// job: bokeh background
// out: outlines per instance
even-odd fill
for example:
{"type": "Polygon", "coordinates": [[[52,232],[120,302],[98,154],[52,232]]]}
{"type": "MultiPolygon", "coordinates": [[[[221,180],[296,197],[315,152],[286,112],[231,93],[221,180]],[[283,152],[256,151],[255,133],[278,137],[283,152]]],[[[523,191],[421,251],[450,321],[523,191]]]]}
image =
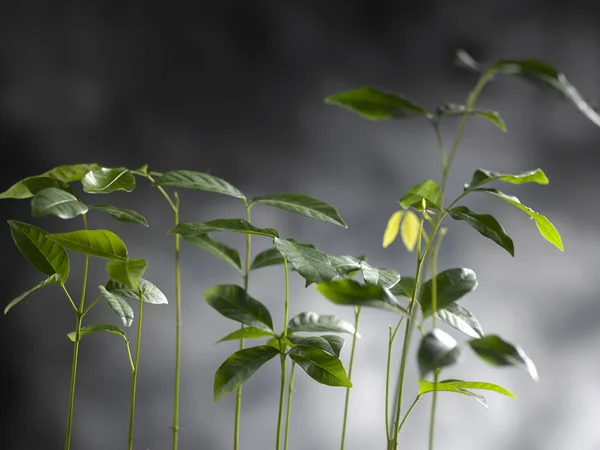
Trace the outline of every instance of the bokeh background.
{"type": "MultiPolygon", "coordinates": [[[[600,99],[600,14],[594,1],[395,1],[185,2],[87,2],[65,4],[38,1],[4,2],[0,5],[0,167],[3,190],[19,179],[64,164],[94,161],[106,166],[136,167],[148,163],[153,170],[192,169],[223,177],[250,196],[267,193],[302,192],[334,204],[350,226],[347,230],[265,207],[254,208],[255,222],[335,254],[367,254],[372,264],[414,274],[413,257],[397,245],[383,251],[380,240],[386,222],[406,188],[427,178],[439,178],[438,155],[430,128],[420,120],[372,123],[322,102],[326,95],[367,84],[403,94],[432,110],[440,102],[463,102],[476,78],[452,65],[454,50],[465,47],[476,59],[537,58],[557,66],[586,97],[600,99]]],[[[564,254],[545,242],[524,214],[492,199],[474,197],[467,202],[473,210],[496,214],[516,243],[515,259],[461,223],[452,223],[440,261],[440,269],[461,266],[476,269],[481,286],[463,302],[478,316],[486,332],[499,334],[523,346],[537,364],[541,379],[536,385],[523,370],[491,368],[469,355],[448,377],[496,382],[517,393],[517,401],[491,394],[489,411],[466,397],[440,394],[436,447],[441,450],[600,450],[600,387],[598,271],[598,207],[600,130],[570,105],[519,80],[504,77],[487,87],[478,106],[500,110],[510,131],[505,135],[486,121],[471,120],[449,182],[448,195],[457,194],[476,167],[513,172],[542,166],[551,180],[551,185],[504,188],[549,217],[564,236],[564,254]]],[[[66,419],[72,345],[66,337],[75,320],[59,289],[47,286],[0,319],[0,445],[1,449],[62,449],[66,419]]],[[[236,326],[206,306],[202,292],[212,284],[240,282],[230,267],[197,248],[182,247],[184,319],[180,449],[231,449],[234,396],[212,402],[213,372],[237,344],[212,344],[236,326]]],[[[123,449],[126,445],[130,377],[125,349],[118,337],[98,335],[84,339],[78,376],[73,450],[123,449]]],[[[174,306],[145,309],[135,449],[170,449],[173,386],[174,306]]],[[[384,449],[384,375],[388,327],[398,317],[377,311],[364,311],[354,379],[347,449],[384,449]]],[[[88,199],[137,209],[148,217],[152,227],[145,229],[89,214],[92,228],[110,227],[124,238],[132,255],[150,259],[147,275],[172,299],[172,239],[164,235],[173,217],[159,194],[141,181],[135,193],[88,199]]],[[[290,450],[329,449],[339,446],[344,390],[317,385],[300,371],[296,378],[290,450]]],[[[241,431],[244,450],[274,447],[279,365],[271,361],[245,386],[241,431]]],[[[0,240],[4,304],[42,279],[15,249],[6,224],[0,240]]],[[[195,192],[182,192],[183,221],[242,216],[244,208],[233,199],[195,192]]],[[[271,307],[276,323],[283,321],[282,268],[258,270],[250,282],[251,294],[271,307]]],[[[335,307],[293,277],[291,314],[309,310],[352,318],[352,310],[335,307]]],[[[51,231],[79,228],[79,221],[30,220],[28,201],[4,200],[0,206],[1,223],[10,218],[33,222],[51,231]]],[[[422,401],[404,428],[402,448],[425,449],[430,397],[422,401]]],[[[104,262],[93,259],[88,302],[96,296],[95,286],[105,282],[104,262]]],[[[88,320],[117,322],[106,304],[99,304],[88,320]]],[[[69,287],[78,293],[83,258],[73,254],[74,272],[69,287]]],[[[416,390],[416,367],[410,366],[407,390],[416,390]]],[[[443,134],[449,140],[457,122],[448,121],[443,134]]],[[[255,237],[254,251],[266,248],[270,242],[255,237]]],[[[225,237],[226,242],[241,248],[243,237],[225,237]]]]}

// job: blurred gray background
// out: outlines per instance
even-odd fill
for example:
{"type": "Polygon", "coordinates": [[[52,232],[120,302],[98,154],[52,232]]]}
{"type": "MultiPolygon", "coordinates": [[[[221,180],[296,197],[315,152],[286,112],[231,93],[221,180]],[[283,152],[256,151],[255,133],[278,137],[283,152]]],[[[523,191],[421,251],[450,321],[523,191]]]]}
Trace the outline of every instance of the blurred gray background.
{"type": "MultiPolygon", "coordinates": [[[[555,3],[536,1],[334,1],[137,3],[87,1],[68,6],[39,1],[3,2],[0,7],[0,166],[3,190],[19,179],[64,164],[95,161],[103,165],[135,167],[148,163],[153,170],[189,169],[208,172],[226,179],[250,196],[268,193],[301,192],[334,204],[350,226],[347,230],[258,205],[253,211],[256,225],[276,227],[282,235],[311,243],[331,254],[366,254],[375,266],[393,267],[406,275],[414,275],[413,257],[397,244],[383,251],[380,240],[387,220],[405,189],[427,178],[439,179],[438,155],[430,128],[420,120],[372,123],[322,102],[326,95],[367,84],[400,93],[430,109],[445,101],[462,103],[476,78],[452,65],[454,50],[462,47],[484,62],[504,58],[537,58],[559,67],[586,97],[600,99],[600,16],[595,2],[583,0],[555,3]]],[[[477,315],[487,333],[497,333],[523,346],[537,364],[541,380],[536,385],[523,370],[491,368],[468,354],[462,364],[446,372],[449,377],[500,383],[517,394],[517,400],[489,394],[489,411],[466,397],[440,394],[436,449],[600,450],[600,361],[600,303],[597,298],[599,153],[600,131],[570,105],[519,80],[502,77],[486,88],[478,106],[500,110],[510,131],[505,135],[486,121],[471,120],[449,181],[448,196],[456,195],[477,167],[513,172],[542,166],[551,180],[550,186],[509,186],[503,189],[549,217],[563,235],[565,254],[545,242],[525,214],[493,199],[473,196],[467,203],[475,211],[496,213],[516,244],[515,259],[462,223],[449,223],[439,269],[462,266],[476,270],[481,286],[463,302],[477,315]]],[[[76,321],[57,287],[46,287],[0,319],[0,448],[5,449],[61,449],[64,440],[72,347],[66,336],[76,321]]],[[[207,307],[201,294],[213,284],[241,282],[229,266],[196,248],[182,247],[184,319],[180,449],[231,449],[234,399],[231,395],[215,405],[212,400],[213,373],[237,344],[212,344],[237,326],[207,307]]],[[[98,335],[84,339],[78,375],[73,450],[123,449],[126,445],[130,381],[126,351],[118,337],[98,335]]],[[[145,308],[135,449],[170,449],[173,387],[174,306],[145,308]]],[[[365,309],[354,377],[347,449],[385,449],[384,392],[387,327],[397,321],[395,315],[365,309]]],[[[87,200],[135,208],[149,218],[150,229],[110,221],[99,214],[89,214],[91,228],[110,227],[125,239],[131,255],[149,259],[148,277],[173,299],[171,215],[159,194],[140,180],[137,192],[87,200]]],[[[299,370],[296,379],[290,450],[330,449],[339,447],[344,390],[317,385],[299,370]]],[[[244,450],[274,448],[279,365],[273,360],[245,385],[241,433],[244,450]]],[[[2,226],[3,305],[43,279],[14,248],[7,225],[2,226]]],[[[234,199],[195,192],[182,192],[183,221],[242,216],[244,208],[234,199]]],[[[279,325],[283,320],[283,273],[281,267],[255,272],[250,281],[251,294],[268,305],[279,325]]],[[[309,310],[352,318],[352,310],[335,307],[293,276],[291,314],[309,310]]],[[[31,220],[29,201],[4,200],[0,206],[1,223],[12,217],[54,231],[80,228],[80,221],[31,220]]],[[[401,449],[425,449],[430,397],[421,402],[403,430],[401,449]]],[[[97,285],[105,282],[104,262],[93,259],[87,301],[95,299],[97,285]]],[[[72,254],[71,292],[79,292],[83,257],[72,254]]],[[[118,322],[106,304],[100,304],[86,320],[118,322]]],[[[416,390],[416,367],[409,366],[408,400],[416,390]]],[[[269,246],[267,239],[253,239],[255,252],[269,246]]],[[[448,121],[443,134],[450,140],[457,122],[448,121]]],[[[241,251],[243,237],[224,237],[241,251]]]]}

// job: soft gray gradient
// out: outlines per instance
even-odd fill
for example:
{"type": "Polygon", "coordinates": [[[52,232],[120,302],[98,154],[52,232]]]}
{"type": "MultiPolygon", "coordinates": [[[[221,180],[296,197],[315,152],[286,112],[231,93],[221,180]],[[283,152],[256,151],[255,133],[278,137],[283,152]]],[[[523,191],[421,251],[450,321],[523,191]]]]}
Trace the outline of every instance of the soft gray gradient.
{"type": "MultiPolygon", "coordinates": [[[[350,226],[348,230],[259,206],[254,209],[256,225],[276,227],[285,236],[313,243],[328,253],[367,254],[371,263],[414,275],[414,258],[398,245],[381,249],[382,231],[401,194],[411,185],[439,175],[437,152],[429,126],[418,121],[371,123],[322,102],[325,95],[368,84],[401,93],[430,109],[445,101],[462,102],[476,79],[451,65],[454,49],[463,46],[479,59],[532,58],[544,60],[563,70],[586,97],[600,98],[599,16],[593,2],[572,0],[559,7],[541,2],[430,1],[411,4],[352,0],[321,2],[203,2],[183,7],[161,3],[139,7],[83,1],[77,6],[54,8],[37,1],[0,7],[0,136],[3,185],[61,164],[96,161],[104,165],[135,167],[145,163],[160,171],[182,168],[209,172],[228,180],[249,195],[299,191],[334,204],[350,226]]],[[[449,181],[448,196],[456,195],[477,167],[508,172],[543,167],[552,182],[549,186],[507,186],[505,190],[549,217],[564,236],[564,255],[543,240],[524,214],[494,199],[473,196],[467,203],[474,210],[496,214],[516,243],[515,259],[461,223],[451,223],[439,269],[462,266],[476,270],[481,286],[463,302],[477,315],[487,333],[498,333],[522,345],[537,364],[541,380],[537,385],[522,370],[496,370],[469,356],[447,376],[500,383],[517,394],[517,401],[491,394],[489,411],[466,397],[439,394],[437,450],[599,450],[600,366],[598,356],[600,307],[596,285],[598,261],[597,208],[600,131],[569,105],[516,79],[503,78],[488,86],[479,105],[501,111],[510,132],[505,135],[482,119],[471,121],[449,181]]],[[[69,306],[56,287],[49,287],[29,298],[0,321],[2,449],[62,449],[67,407],[72,347],[65,335],[75,325],[69,306]]],[[[231,449],[234,396],[212,404],[213,372],[237,344],[212,344],[236,326],[206,306],[201,293],[212,284],[241,282],[229,266],[196,248],[183,246],[183,359],[180,449],[231,449]]],[[[78,380],[73,450],[125,449],[131,378],[124,345],[114,336],[91,336],[83,341],[78,380]]],[[[173,387],[174,306],[146,308],[136,422],[136,449],[170,449],[173,387]]],[[[365,309],[355,369],[347,450],[386,448],[383,415],[387,327],[398,319],[392,315],[365,309]]],[[[136,208],[150,219],[151,228],[143,229],[90,214],[92,228],[110,227],[126,240],[131,254],[151,261],[147,274],[172,300],[172,238],[163,235],[171,225],[171,213],[157,192],[140,182],[139,192],[89,200],[136,208]]],[[[331,449],[339,446],[344,390],[319,386],[299,371],[296,380],[290,450],[331,449]]],[[[241,432],[244,450],[273,448],[279,380],[277,361],[270,362],[245,386],[241,432]]],[[[14,249],[6,225],[0,238],[5,278],[2,305],[42,279],[14,249]]],[[[182,191],[183,221],[242,216],[244,208],[232,198],[182,191]]],[[[251,294],[268,305],[278,325],[283,321],[283,271],[278,267],[255,272],[250,283],[251,294]]],[[[334,307],[293,276],[291,314],[312,310],[352,318],[352,310],[334,307]]],[[[420,404],[402,432],[402,449],[425,449],[430,398],[420,404]]],[[[4,201],[0,207],[1,220],[12,218],[30,222],[28,202],[4,201]]],[[[88,302],[105,278],[104,263],[93,260],[88,302]]],[[[77,229],[81,223],[48,218],[34,222],[49,230],[77,229]]],[[[69,287],[78,293],[82,258],[73,254],[74,272],[69,287]]],[[[88,321],[116,321],[103,303],[90,316],[88,321]]],[[[407,392],[415,389],[416,368],[411,364],[407,392]]],[[[254,238],[254,251],[267,248],[267,239],[254,238]]],[[[456,123],[449,121],[443,133],[450,140],[456,123]]],[[[242,248],[242,237],[226,237],[227,242],[242,248]]]]}

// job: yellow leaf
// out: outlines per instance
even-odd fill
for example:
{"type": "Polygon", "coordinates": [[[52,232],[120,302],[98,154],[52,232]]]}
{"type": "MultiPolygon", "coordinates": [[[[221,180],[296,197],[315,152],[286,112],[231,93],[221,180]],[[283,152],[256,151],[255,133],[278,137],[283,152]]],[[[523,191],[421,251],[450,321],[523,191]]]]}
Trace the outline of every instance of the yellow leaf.
{"type": "Polygon", "coordinates": [[[408,251],[412,252],[414,249],[418,239],[420,226],[420,222],[416,214],[410,211],[407,211],[401,226],[401,234],[402,240],[408,251]]]}
{"type": "Polygon", "coordinates": [[[388,221],[384,234],[383,239],[383,247],[386,248],[393,243],[397,236],[400,230],[400,224],[402,216],[405,211],[395,211],[392,215],[388,221]]]}

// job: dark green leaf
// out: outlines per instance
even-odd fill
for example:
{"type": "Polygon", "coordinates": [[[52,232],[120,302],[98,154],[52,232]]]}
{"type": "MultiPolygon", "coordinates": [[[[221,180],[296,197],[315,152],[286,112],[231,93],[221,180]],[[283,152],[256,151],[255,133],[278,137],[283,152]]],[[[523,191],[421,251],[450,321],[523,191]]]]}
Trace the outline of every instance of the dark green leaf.
{"type": "Polygon", "coordinates": [[[401,278],[400,274],[394,270],[382,268],[375,268],[371,266],[364,261],[360,261],[360,265],[364,280],[370,284],[377,285],[388,289],[396,285],[401,278]]]}
{"type": "Polygon", "coordinates": [[[496,335],[488,335],[481,338],[470,340],[469,344],[478,356],[490,364],[498,366],[503,366],[512,365],[524,367],[536,382],[538,378],[537,370],[533,362],[519,346],[515,346],[505,341],[496,335]]]}
{"type": "Polygon", "coordinates": [[[275,265],[283,264],[284,260],[283,256],[281,254],[277,248],[270,248],[262,252],[257,255],[251,265],[251,270],[255,270],[257,269],[275,265]]]}
{"type": "Polygon", "coordinates": [[[59,274],[63,283],[68,279],[70,269],[68,255],[63,247],[50,240],[46,237],[47,232],[38,227],[14,220],[8,220],[14,242],[21,253],[37,270],[47,275],[59,274]]]}
{"type": "Polygon", "coordinates": [[[375,121],[389,119],[397,119],[422,116],[420,117],[426,117],[427,115],[424,109],[397,95],[386,93],[370,87],[363,87],[327,97],[325,101],[327,103],[343,107],[352,111],[367,119],[375,121]]]}
{"type": "Polygon", "coordinates": [[[421,341],[417,356],[420,374],[420,377],[423,378],[429,373],[454,364],[458,362],[461,354],[460,350],[455,339],[441,329],[434,329],[423,337],[421,341]]]}
{"type": "Polygon", "coordinates": [[[214,401],[216,402],[226,395],[234,391],[245,382],[263,365],[271,359],[278,355],[279,351],[273,347],[268,345],[264,345],[240,350],[232,354],[218,369],[215,374],[214,385],[214,401]]]}
{"type": "Polygon", "coordinates": [[[230,196],[241,199],[245,199],[245,196],[236,188],[226,181],[220,178],[204,173],[185,170],[176,170],[165,173],[156,180],[154,186],[163,186],[212,192],[230,196]]]}
{"type": "Polygon", "coordinates": [[[4,310],[5,316],[9,311],[11,309],[20,302],[26,297],[33,292],[49,284],[61,284],[61,278],[59,274],[55,273],[34,287],[30,289],[13,300],[6,306],[4,310]]]}
{"type": "Polygon", "coordinates": [[[396,296],[402,296],[411,299],[414,291],[415,280],[411,277],[404,277],[395,285],[389,289],[392,294],[396,296]]]}
{"type": "Polygon", "coordinates": [[[464,206],[458,206],[449,210],[449,213],[453,219],[465,221],[468,224],[482,235],[488,238],[503,248],[513,256],[514,256],[514,244],[511,238],[506,233],[502,226],[492,215],[486,214],[478,214],[470,210],[464,206]]]}
{"type": "Polygon", "coordinates": [[[132,192],[135,188],[135,177],[128,168],[100,168],[89,172],[81,180],[84,191],[91,194],[107,194],[116,191],[132,192]]]}
{"type": "MultiPolygon", "coordinates": [[[[466,111],[466,107],[463,105],[449,103],[445,103],[437,107],[435,116],[435,120],[439,122],[442,118],[455,116],[464,115],[466,111]]],[[[481,110],[470,110],[469,114],[481,117],[489,121],[498,127],[501,131],[505,132],[507,131],[505,123],[499,113],[495,111],[481,110]]]]}
{"type": "Polygon", "coordinates": [[[354,334],[355,330],[354,326],[349,322],[333,315],[322,315],[312,312],[303,312],[289,320],[288,327],[288,333],[305,332],[332,332],[354,334]]]}
{"type": "Polygon", "coordinates": [[[362,261],[355,257],[348,255],[344,255],[336,256],[328,255],[331,264],[341,277],[352,273],[361,269],[361,265],[362,261]]]}
{"type": "Polygon", "coordinates": [[[335,357],[339,358],[341,350],[345,343],[344,339],[334,335],[325,335],[323,336],[312,336],[308,337],[292,336],[288,336],[289,341],[295,346],[299,346],[317,348],[335,357]]]}
{"type": "Polygon", "coordinates": [[[107,262],[107,270],[110,278],[122,284],[126,287],[135,291],[137,291],[140,286],[140,280],[147,267],[147,263],[146,259],[136,258],[125,261],[112,260],[107,262]]]}
{"type": "Polygon", "coordinates": [[[490,171],[483,169],[477,169],[474,173],[470,183],[465,187],[468,189],[472,189],[492,181],[497,180],[513,184],[535,183],[543,185],[547,185],[549,181],[542,169],[537,169],[531,170],[516,174],[506,174],[490,171]]]}
{"type": "MultiPolygon", "coordinates": [[[[128,340],[124,331],[118,327],[111,324],[98,323],[96,324],[92,324],[81,328],[80,336],[81,338],[86,335],[99,332],[112,333],[121,336],[127,343],[128,340]]],[[[66,336],[74,343],[76,339],[76,332],[71,332],[66,336]]]]}
{"type": "MultiPolygon", "coordinates": [[[[463,268],[454,268],[439,273],[436,278],[437,292],[437,310],[441,310],[475,289],[478,284],[475,273],[471,269],[463,268]]],[[[424,317],[431,315],[433,306],[432,291],[432,279],[421,285],[419,293],[419,301],[421,305],[424,317]]]]}
{"type": "Polygon", "coordinates": [[[275,246],[282,255],[306,281],[306,287],[312,283],[319,283],[332,280],[338,276],[338,272],[331,264],[328,256],[318,250],[312,244],[303,244],[291,239],[283,239],[275,238],[274,241],[275,246]]]}
{"type": "Polygon", "coordinates": [[[474,393],[465,389],[463,389],[447,384],[444,382],[439,382],[435,384],[426,380],[419,380],[420,387],[419,396],[429,392],[438,391],[442,391],[451,392],[471,397],[472,398],[477,401],[485,407],[488,408],[488,404],[486,398],[480,395],[474,393]]]}
{"type": "Polygon", "coordinates": [[[334,281],[319,283],[316,288],[321,294],[334,303],[340,305],[367,306],[406,314],[406,310],[402,306],[390,292],[378,285],[363,285],[353,280],[344,279],[334,281]]]}
{"type": "MultiPolygon", "coordinates": [[[[139,281],[139,287],[142,292],[142,302],[149,304],[168,304],[168,300],[162,291],[152,283],[146,279],[140,278],[139,281]]],[[[125,298],[129,298],[135,300],[139,300],[139,292],[128,288],[126,286],[111,279],[106,285],[106,289],[113,294],[125,298]]]]}
{"type": "Polygon", "coordinates": [[[435,181],[431,180],[427,180],[420,184],[412,186],[407,192],[399,201],[400,205],[404,208],[412,207],[418,210],[422,210],[422,200],[426,199],[427,206],[441,209],[443,204],[443,195],[442,191],[435,181]]]}
{"type": "Polygon", "coordinates": [[[328,222],[347,228],[347,226],[335,208],[317,199],[301,194],[282,194],[280,195],[269,195],[252,198],[251,204],[259,203],[305,216],[310,218],[328,222]]]}
{"type": "Polygon", "coordinates": [[[251,327],[257,328],[266,331],[273,331],[273,324],[271,316],[267,308],[257,300],[251,297],[240,287],[236,285],[218,285],[210,288],[205,291],[204,296],[207,303],[223,316],[251,327]]]}
{"type": "Polygon", "coordinates": [[[182,236],[185,241],[209,252],[228,263],[233,267],[241,274],[243,274],[240,257],[237,251],[218,241],[207,234],[201,235],[184,235],[182,236]]]}
{"type": "Polygon", "coordinates": [[[100,285],[99,289],[103,298],[105,298],[111,309],[115,312],[122,322],[125,327],[130,327],[133,321],[134,317],[134,313],[132,309],[126,301],[121,296],[108,291],[105,287],[100,285]]]}
{"type": "Polygon", "coordinates": [[[348,378],[345,370],[340,360],[336,357],[318,348],[300,346],[296,346],[291,349],[289,353],[290,358],[297,364],[312,378],[319,383],[330,386],[352,387],[352,383],[348,378]]]}
{"type": "Polygon", "coordinates": [[[62,219],[70,219],[79,215],[87,213],[88,207],[84,204],[78,201],[77,197],[63,190],[52,187],[39,190],[34,196],[32,202],[32,213],[34,217],[41,217],[51,215],[57,216],[62,219]]]}
{"type": "Polygon", "coordinates": [[[274,336],[274,332],[256,328],[252,327],[244,327],[233,332],[228,334],[228,335],[216,342],[218,343],[233,340],[246,339],[254,339],[261,338],[270,337],[274,336]]]}
{"type": "Polygon", "coordinates": [[[194,236],[201,235],[212,232],[224,232],[226,231],[239,233],[260,235],[274,238],[280,236],[276,230],[269,228],[262,229],[255,227],[247,221],[240,219],[217,219],[207,222],[184,222],[180,223],[171,229],[167,234],[179,234],[183,236],[194,236]]]}
{"type": "Polygon", "coordinates": [[[128,256],[126,245],[116,234],[108,230],[81,230],[72,232],[46,235],[47,238],[72,251],[79,252],[102,258],[110,259],[127,260],[128,256]]]}
{"type": "Polygon", "coordinates": [[[448,305],[443,309],[437,311],[436,316],[441,320],[461,332],[473,338],[483,337],[484,334],[480,324],[473,314],[469,310],[456,302],[448,305]]]}
{"type": "Polygon", "coordinates": [[[122,222],[137,223],[147,227],[149,226],[146,218],[134,210],[128,209],[119,208],[114,206],[101,204],[96,204],[88,206],[90,210],[97,210],[106,212],[110,215],[117,220],[122,222]]]}
{"type": "Polygon", "coordinates": [[[59,189],[71,194],[75,197],[77,197],[76,193],[71,187],[71,186],[63,181],[51,177],[43,176],[33,177],[23,180],[22,182],[33,195],[42,190],[51,187],[59,189]]]}

